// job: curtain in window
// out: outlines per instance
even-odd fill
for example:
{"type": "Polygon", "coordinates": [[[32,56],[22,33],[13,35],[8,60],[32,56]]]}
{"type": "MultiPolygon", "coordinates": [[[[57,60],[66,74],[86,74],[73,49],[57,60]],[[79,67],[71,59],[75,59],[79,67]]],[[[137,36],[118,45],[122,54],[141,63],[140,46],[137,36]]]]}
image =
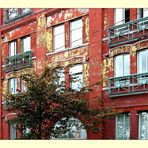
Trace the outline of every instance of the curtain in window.
{"type": "Polygon", "coordinates": [[[142,112],[140,113],[139,114],[139,139],[148,139],[148,112],[142,112]]]}

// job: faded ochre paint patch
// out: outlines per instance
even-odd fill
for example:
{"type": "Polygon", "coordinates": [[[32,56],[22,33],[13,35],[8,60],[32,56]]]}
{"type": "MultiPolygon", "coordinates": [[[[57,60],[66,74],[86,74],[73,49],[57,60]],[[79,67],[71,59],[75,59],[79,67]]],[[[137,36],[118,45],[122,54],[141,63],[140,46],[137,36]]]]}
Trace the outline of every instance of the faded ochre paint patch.
{"type": "Polygon", "coordinates": [[[50,31],[49,29],[47,33],[46,31],[46,44],[47,52],[51,52],[52,50],[52,30],[50,28],[50,31]]]}
{"type": "Polygon", "coordinates": [[[108,82],[109,72],[113,72],[113,58],[108,58],[103,60],[102,69],[102,73],[103,81],[102,79],[103,83],[103,87],[107,87],[108,83],[106,82],[108,82]]]}
{"type": "Polygon", "coordinates": [[[89,18],[88,17],[86,18],[84,24],[85,22],[85,33],[86,37],[85,38],[85,42],[88,42],[89,40],[89,18]]]}
{"type": "Polygon", "coordinates": [[[38,29],[42,28],[46,26],[46,19],[44,14],[42,14],[38,17],[37,22],[37,27],[38,29]]]}
{"type": "Polygon", "coordinates": [[[89,65],[90,64],[86,63],[84,64],[83,65],[83,80],[84,86],[89,86],[89,65]]]}
{"type": "Polygon", "coordinates": [[[46,39],[46,19],[44,14],[41,14],[37,19],[37,47],[45,47],[46,39]]]}

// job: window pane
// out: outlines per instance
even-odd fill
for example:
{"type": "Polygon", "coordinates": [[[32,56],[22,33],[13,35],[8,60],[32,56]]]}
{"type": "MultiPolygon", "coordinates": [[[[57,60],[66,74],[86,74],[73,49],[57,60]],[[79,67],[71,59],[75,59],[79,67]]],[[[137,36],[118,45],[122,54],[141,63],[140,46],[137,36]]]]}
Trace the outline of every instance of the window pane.
{"type": "Polygon", "coordinates": [[[148,8],[144,8],[143,11],[143,17],[147,17],[148,15],[148,8]]]}
{"type": "Polygon", "coordinates": [[[65,43],[64,34],[61,34],[54,37],[54,49],[57,50],[63,50],[65,48],[64,45],[65,43]]]}
{"type": "Polygon", "coordinates": [[[31,45],[30,41],[30,37],[24,37],[26,38],[22,39],[23,43],[23,50],[24,52],[29,51],[30,51],[31,46],[29,45],[31,45]]]}
{"type": "Polygon", "coordinates": [[[61,25],[54,27],[54,36],[58,34],[64,33],[64,25],[61,25]]]}
{"type": "Polygon", "coordinates": [[[30,10],[30,8],[22,8],[21,10],[23,15],[24,14],[25,14],[29,12],[30,10]]]}
{"type": "Polygon", "coordinates": [[[82,88],[83,84],[83,77],[82,70],[82,66],[83,65],[79,64],[77,65],[76,65],[72,67],[71,66],[69,73],[70,71],[70,76],[72,80],[71,84],[71,88],[75,90],[79,90],[78,91],[82,88]]]}
{"type": "Polygon", "coordinates": [[[16,41],[13,41],[9,43],[9,56],[17,55],[16,54],[16,41]]]}
{"type": "Polygon", "coordinates": [[[147,67],[148,63],[147,65],[148,59],[148,55],[147,57],[148,53],[148,50],[144,50],[144,51],[139,52],[138,57],[138,71],[139,73],[143,73],[148,72],[148,65],[147,67]]]}
{"type": "Polygon", "coordinates": [[[82,28],[79,29],[75,30],[74,29],[71,33],[71,46],[81,45],[82,43],[82,28]]]}
{"type": "Polygon", "coordinates": [[[124,55],[124,76],[131,74],[130,73],[130,55],[128,54],[129,55],[124,55]]]}
{"type": "Polygon", "coordinates": [[[71,23],[71,30],[77,29],[78,28],[82,28],[82,19],[78,19],[80,20],[76,20],[72,22],[71,23]]]}
{"type": "Polygon", "coordinates": [[[10,8],[9,11],[9,19],[11,19],[15,18],[18,14],[18,9],[14,8],[10,8]]]}
{"type": "Polygon", "coordinates": [[[125,16],[124,15],[125,9],[120,9],[122,8],[118,9],[120,8],[116,9],[115,10],[115,25],[119,25],[124,23],[124,18],[125,16]]]}
{"type": "Polygon", "coordinates": [[[71,83],[71,88],[78,91],[82,88],[83,84],[83,78],[82,74],[77,74],[71,77],[73,80],[71,83]]]}
{"type": "Polygon", "coordinates": [[[15,94],[17,93],[17,79],[15,78],[11,78],[13,79],[9,79],[9,89],[10,93],[15,94]]]}
{"type": "Polygon", "coordinates": [[[139,114],[139,139],[148,139],[148,112],[142,112],[140,113],[139,114]]]}
{"type": "Polygon", "coordinates": [[[138,8],[137,11],[137,19],[143,18],[143,8],[138,8]]]}
{"type": "Polygon", "coordinates": [[[70,38],[71,46],[73,47],[79,45],[83,44],[82,43],[82,19],[81,19],[79,20],[78,20],[71,22],[70,34],[70,38]]]}
{"type": "MultiPolygon", "coordinates": [[[[65,133],[61,134],[58,135],[56,139],[87,139],[87,136],[86,129],[84,129],[83,125],[80,121],[80,120],[77,119],[72,117],[73,118],[70,118],[66,124],[66,128],[65,131],[66,129],[69,130],[65,133]]],[[[56,128],[59,128],[63,126],[59,120],[55,125],[54,127],[56,131],[56,128]]],[[[55,137],[50,137],[53,139],[55,139],[55,137]]],[[[64,119],[63,117],[62,119],[64,119]]],[[[61,130],[62,132],[62,129],[61,130]]]]}
{"type": "Polygon", "coordinates": [[[54,32],[53,37],[54,42],[53,40],[54,44],[54,48],[56,51],[60,50],[58,51],[66,49],[65,48],[65,40],[64,29],[64,25],[60,25],[55,27],[54,28],[53,34],[54,32]]]}
{"type": "Polygon", "coordinates": [[[115,58],[115,77],[123,76],[123,56],[121,55],[117,56],[115,58]]]}
{"type": "Polygon", "coordinates": [[[16,139],[16,124],[10,124],[10,138],[11,140],[16,139]]]}
{"type": "Polygon", "coordinates": [[[116,139],[121,139],[119,140],[125,139],[129,139],[130,137],[130,118],[128,113],[122,113],[124,114],[120,114],[116,116],[116,139]]]}
{"type": "Polygon", "coordinates": [[[82,66],[83,65],[79,64],[77,65],[76,65],[70,68],[70,74],[72,74],[81,73],[82,71],[82,66]]]}

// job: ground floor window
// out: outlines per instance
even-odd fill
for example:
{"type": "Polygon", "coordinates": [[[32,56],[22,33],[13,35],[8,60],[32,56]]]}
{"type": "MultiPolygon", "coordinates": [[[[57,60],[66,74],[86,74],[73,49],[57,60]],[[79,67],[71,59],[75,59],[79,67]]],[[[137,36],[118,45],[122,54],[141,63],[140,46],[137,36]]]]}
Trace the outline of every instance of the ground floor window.
{"type": "MultiPolygon", "coordinates": [[[[61,130],[61,131],[63,130],[67,130],[64,134],[62,131],[61,135],[59,131],[59,133],[57,137],[53,137],[50,139],[71,139],[69,140],[74,139],[87,139],[87,135],[86,130],[83,125],[81,121],[79,119],[75,118],[72,117],[71,119],[70,117],[66,123],[66,128],[68,129],[65,129],[65,128],[64,124],[62,124],[61,120],[57,122],[54,126],[55,130],[61,130]]],[[[62,118],[63,122],[64,122],[65,118],[62,118]]]]}
{"type": "Polygon", "coordinates": [[[148,139],[148,111],[146,112],[140,112],[139,115],[139,139],[148,139]]]}
{"type": "Polygon", "coordinates": [[[17,135],[16,128],[16,124],[13,123],[12,125],[12,123],[8,125],[10,125],[10,138],[11,140],[16,139],[16,133],[17,135]]]}
{"type": "Polygon", "coordinates": [[[120,113],[122,114],[118,114],[116,117],[116,139],[120,140],[129,139],[130,139],[130,117],[129,113],[120,113]]]}

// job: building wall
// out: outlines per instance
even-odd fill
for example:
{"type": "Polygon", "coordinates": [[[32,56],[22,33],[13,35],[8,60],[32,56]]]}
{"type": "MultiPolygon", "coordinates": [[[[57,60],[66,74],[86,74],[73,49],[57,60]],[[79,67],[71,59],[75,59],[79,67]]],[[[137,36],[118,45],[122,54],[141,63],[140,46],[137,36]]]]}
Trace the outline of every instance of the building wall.
{"type": "MultiPolygon", "coordinates": [[[[4,99],[3,94],[7,93],[8,89],[8,81],[10,78],[17,77],[21,74],[26,72],[26,70],[30,71],[34,71],[39,74],[45,67],[45,65],[50,65],[55,66],[60,64],[60,65],[64,66],[67,71],[69,70],[68,65],[80,63],[83,65],[83,81],[85,86],[92,84],[98,81],[101,77],[101,67],[99,63],[101,63],[102,58],[102,47],[101,42],[102,34],[96,33],[102,26],[102,21],[98,21],[102,18],[102,9],[78,9],[73,8],[67,9],[55,9],[33,9],[31,13],[21,18],[19,18],[6,24],[4,21],[3,15],[4,9],[1,9],[0,17],[2,18],[0,33],[1,37],[1,71],[1,79],[0,83],[2,87],[1,92],[1,109],[0,116],[1,114],[0,127],[0,139],[9,139],[9,126],[6,121],[16,115],[12,112],[8,112],[3,108],[4,104],[4,99]],[[7,58],[9,54],[9,42],[15,40],[17,41],[18,49],[17,54],[21,53],[21,38],[28,35],[30,35],[31,39],[31,48],[33,55],[32,60],[34,65],[30,68],[26,68],[13,72],[5,73],[5,58],[7,58]],[[82,39],[82,45],[77,47],[70,47],[70,22],[78,18],[82,18],[82,28],[83,32],[82,39]],[[64,24],[65,32],[65,50],[57,52],[53,50],[53,27],[60,24],[64,24]],[[93,70],[93,78],[90,77],[90,74],[93,70]],[[97,51],[97,55],[95,58],[94,56],[97,51]],[[100,71],[98,75],[98,70],[100,71]]],[[[102,138],[102,134],[95,134],[91,131],[87,131],[87,135],[88,139],[95,139],[102,138]]],[[[93,102],[97,101],[92,99],[95,95],[90,93],[89,102],[91,107],[96,108],[99,106],[93,102]]],[[[99,93],[101,98],[101,87],[97,87],[99,88],[95,88],[95,93],[99,93]]],[[[21,89],[20,80],[17,80],[18,89],[21,89]]],[[[70,78],[66,76],[66,81],[70,78]]]]}
{"type": "MultiPolygon", "coordinates": [[[[0,62],[1,68],[0,75],[1,79],[0,84],[1,88],[0,95],[1,100],[0,119],[0,139],[9,139],[9,126],[5,121],[14,116],[14,114],[6,111],[3,107],[4,103],[3,94],[7,92],[8,86],[8,78],[16,77],[28,70],[34,71],[39,74],[44,69],[46,65],[51,65],[53,66],[60,65],[64,66],[66,71],[69,71],[68,65],[80,63],[83,65],[83,69],[84,85],[92,85],[95,83],[100,82],[101,85],[95,86],[93,88],[93,93],[89,93],[89,102],[90,108],[97,108],[108,107],[114,109],[118,113],[130,112],[130,139],[138,139],[138,113],[141,111],[148,111],[148,93],[122,96],[110,97],[108,91],[109,87],[108,83],[108,79],[114,76],[114,60],[115,56],[125,53],[129,53],[130,57],[130,74],[137,74],[137,52],[142,50],[148,48],[147,40],[143,40],[147,37],[145,33],[144,39],[140,38],[138,41],[134,41],[127,44],[126,43],[112,47],[109,47],[109,34],[108,29],[114,26],[114,9],[112,8],[100,9],[102,8],[94,9],[81,9],[77,8],[63,9],[58,9],[54,8],[50,9],[44,9],[34,8],[30,14],[23,17],[23,19],[19,18],[6,24],[4,22],[4,9],[0,9],[0,34],[1,38],[0,45],[0,55],[1,59],[0,62]],[[26,69],[22,69],[18,71],[6,73],[4,71],[4,60],[8,55],[8,43],[13,40],[17,40],[18,46],[18,53],[21,53],[21,38],[27,35],[31,35],[31,49],[33,53],[33,67],[26,69]],[[81,17],[83,24],[82,28],[83,32],[82,45],[77,47],[72,48],[70,45],[70,22],[81,17]],[[53,40],[53,27],[64,23],[65,35],[65,51],[54,51],[53,40]],[[98,103],[98,99],[102,99],[102,104],[98,103]]],[[[103,128],[102,132],[95,134],[91,131],[87,131],[88,139],[116,139],[116,118],[104,120],[101,126],[103,128]]],[[[130,21],[137,19],[137,9],[133,8],[130,11],[130,21]]],[[[18,80],[18,87],[21,88],[20,84],[20,80],[18,80]]],[[[70,77],[66,76],[66,80],[68,81],[70,77]]]]}

